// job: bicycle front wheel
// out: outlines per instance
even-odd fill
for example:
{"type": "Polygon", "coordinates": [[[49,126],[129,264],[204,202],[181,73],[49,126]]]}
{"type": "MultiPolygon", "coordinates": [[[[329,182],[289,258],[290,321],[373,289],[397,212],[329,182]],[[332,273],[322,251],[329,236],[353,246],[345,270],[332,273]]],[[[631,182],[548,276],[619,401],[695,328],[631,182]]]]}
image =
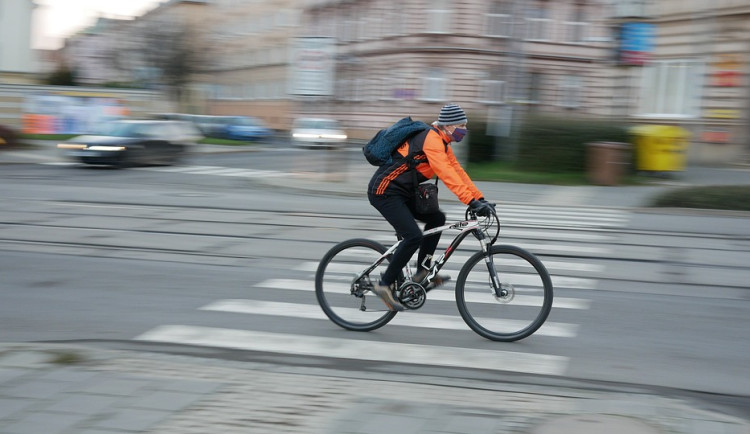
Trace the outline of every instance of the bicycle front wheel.
{"type": "Polygon", "coordinates": [[[323,257],[316,272],[315,287],[317,300],[325,314],[336,324],[346,329],[356,331],[370,331],[385,325],[396,315],[395,311],[388,310],[383,302],[371,290],[390,262],[386,259],[370,272],[360,277],[361,273],[373,265],[387,249],[381,244],[367,239],[353,239],[337,244],[323,257]]]}
{"type": "Polygon", "coordinates": [[[499,245],[490,247],[488,259],[481,251],[472,256],[460,271],[455,287],[457,307],[466,324],[479,335],[491,340],[508,342],[515,341],[528,337],[540,328],[550,313],[553,297],[553,289],[549,273],[539,259],[529,252],[515,246],[499,245]],[[492,282],[491,268],[500,283],[503,293],[500,297],[496,296],[492,282]]]}

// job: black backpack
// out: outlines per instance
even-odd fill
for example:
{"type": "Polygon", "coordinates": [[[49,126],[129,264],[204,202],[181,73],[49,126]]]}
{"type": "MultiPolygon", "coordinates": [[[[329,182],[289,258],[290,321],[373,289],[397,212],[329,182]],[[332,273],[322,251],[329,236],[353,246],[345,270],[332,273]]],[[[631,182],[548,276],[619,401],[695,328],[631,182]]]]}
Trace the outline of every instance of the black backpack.
{"type": "Polygon", "coordinates": [[[421,121],[414,121],[409,117],[405,117],[387,128],[380,130],[362,149],[367,161],[374,166],[380,166],[391,163],[393,160],[392,155],[395,150],[406,141],[417,134],[432,127],[421,121]]]}

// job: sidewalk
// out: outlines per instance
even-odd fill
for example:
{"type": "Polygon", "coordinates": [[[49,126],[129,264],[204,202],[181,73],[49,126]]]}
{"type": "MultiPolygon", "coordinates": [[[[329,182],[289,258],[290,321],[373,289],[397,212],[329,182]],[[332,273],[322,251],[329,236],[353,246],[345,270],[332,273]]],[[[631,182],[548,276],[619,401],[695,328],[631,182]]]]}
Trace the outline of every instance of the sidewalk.
{"type": "MultiPolygon", "coordinates": [[[[693,186],[712,185],[750,185],[750,167],[739,166],[735,167],[688,167],[685,171],[676,173],[670,178],[654,178],[652,184],[637,186],[597,186],[593,185],[573,186],[562,186],[497,182],[476,182],[477,187],[483,192],[488,199],[500,203],[518,203],[580,207],[632,208],[646,207],[654,197],[671,189],[693,186]]],[[[257,180],[268,186],[289,191],[296,191],[312,194],[332,193],[366,198],[367,184],[375,168],[364,161],[350,162],[342,171],[333,173],[315,172],[295,173],[291,176],[257,180]]],[[[440,202],[458,202],[454,195],[441,182],[440,187],[440,202]]]]}
{"type": "Polygon", "coordinates": [[[621,434],[749,434],[749,422],[709,408],[697,401],[659,395],[632,387],[624,391],[608,385],[575,385],[571,380],[560,380],[561,385],[512,382],[458,379],[353,371],[301,366],[251,361],[233,361],[142,352],[105,350],[82,346],[43,344],[0,344],[0,432],[5,434],[140,433],[173,434],[222,433],[316,433],[397,434],[428,433],[621,434]]]}

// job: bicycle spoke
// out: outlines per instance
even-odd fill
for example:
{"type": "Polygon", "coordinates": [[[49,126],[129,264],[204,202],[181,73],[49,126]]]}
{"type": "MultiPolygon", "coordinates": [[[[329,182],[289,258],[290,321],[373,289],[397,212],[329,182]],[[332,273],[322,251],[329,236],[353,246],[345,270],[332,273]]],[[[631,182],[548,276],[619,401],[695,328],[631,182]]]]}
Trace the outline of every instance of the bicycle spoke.
{"type": "Polygon", "coordinates": [[[381,244],[366,240],[351,240],[342,243],[331,249],[321,262],[316,274],[316,294],[321,307],[329,318],[338,325],[351,330],[368,331],[381,327],[393,318],[395,312],[388,311],[382,301],[368,289],[375,284],[386,267],[388,262],[384,261],[367,276],[357,280],[357,276],[375,262],[385,250],[381,244]]]}
{"type": "Polygon", "coordinates": [[[492,262],[498,279],[506,293],[499,298],[495,294],[487,265],[481,253],[470,258],[460,273],[456,288],[456,300],[462,316],[469,326],[480,335],[489,339],[501,341],[513,341],[527,337],[539,328],[547,318],[552,303],[552,286],[546,270],[537,258],[521,249],[509,246],[493,246],[491,250],[492,262]]]}

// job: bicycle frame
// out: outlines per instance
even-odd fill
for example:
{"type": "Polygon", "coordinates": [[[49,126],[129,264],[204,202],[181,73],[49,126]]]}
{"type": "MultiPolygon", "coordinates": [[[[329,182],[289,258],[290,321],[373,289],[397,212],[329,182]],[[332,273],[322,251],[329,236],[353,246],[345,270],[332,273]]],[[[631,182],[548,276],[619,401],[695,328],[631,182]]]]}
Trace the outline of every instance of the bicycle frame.
{"type": "MultiPolygon", "coordinates": [[[[491,242],[485,233],[480,229],[480,224],[479,220],[474,219],[472,220],[465,220],[452,223],[428,230],[423,233],[424,238],[430,236],[452,229],[455,229],[460,231],[443,253],[438,258],[434,260],[428,271],[427,280],[433,279],[442,268],[461,243],[469,234],[473,234],[479,241],[490,274],[495,297],[499,297],[503,296],[501,285],[497,277],[492,257],[488,253],[491,242]]],[[[403,240],[399,240],[389,248],[369,267],[358,275],[355,280],[356,282],[367,275],[378,266],[390,255],[394,253],[403,240]]],[[[407,264],[407,281],[411,278],[407,264]]]]}

